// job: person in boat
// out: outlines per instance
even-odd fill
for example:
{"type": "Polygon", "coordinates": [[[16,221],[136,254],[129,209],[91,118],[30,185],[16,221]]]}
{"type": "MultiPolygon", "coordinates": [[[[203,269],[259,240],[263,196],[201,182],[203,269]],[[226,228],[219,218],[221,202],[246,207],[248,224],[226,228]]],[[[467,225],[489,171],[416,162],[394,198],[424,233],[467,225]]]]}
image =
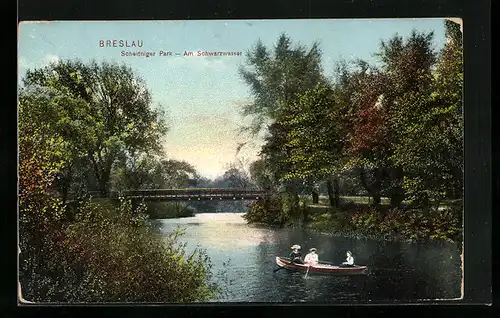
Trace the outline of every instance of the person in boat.
{"type": "Polygon", "coordinates": [[[346,261],[342,263],[341,267],[354,267],[354,259],[351,252],[349,251],[347,251],[346,256],[347,256],[346,261]]]}
{"type": "Polygon", "coordinates": [[[316,254],[316,248],[312,248],[308,251],[310,252],[305,256],[304,261],[304,263],[310,265],[314,265],[318,263],[318,254],[316,254]]]}
{"type": "Polygon", "coordinates": [[[299,251],[302,248],[298,245],[294,245],[290,248],[292,248],[292,252],[290,253],[289,257],[293,263],[301,264],[305,264],[304,263],[301,258],[301,255],[299,251]]]}

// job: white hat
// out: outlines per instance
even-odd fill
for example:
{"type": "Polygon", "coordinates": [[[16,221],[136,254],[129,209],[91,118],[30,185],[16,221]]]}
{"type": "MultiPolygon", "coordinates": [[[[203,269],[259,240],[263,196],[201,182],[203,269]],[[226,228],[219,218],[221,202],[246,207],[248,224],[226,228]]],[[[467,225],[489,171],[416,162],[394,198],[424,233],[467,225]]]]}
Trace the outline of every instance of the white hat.
{"type": "Polygon", "coordinates": [[[296,244],[292,246],[291,249],[301,249],[301,246],[296,244]]]}

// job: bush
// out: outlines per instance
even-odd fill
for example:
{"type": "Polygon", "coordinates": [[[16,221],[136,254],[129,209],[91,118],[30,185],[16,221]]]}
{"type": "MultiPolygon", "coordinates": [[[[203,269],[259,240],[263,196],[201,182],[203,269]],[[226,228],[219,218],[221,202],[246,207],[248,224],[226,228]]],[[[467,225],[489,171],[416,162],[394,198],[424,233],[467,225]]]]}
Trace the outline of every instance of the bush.
{"type": "Polygon", "coordinates": [[[77,221],[61,227],[57,233],[50,233],[44,243],[44,252],[36,252],[34,246],[25,246],[23,252],[28,258],[21,269],[25,273],[23,281],[23,293],[30,301],[53,302],[185,302],[204,301],[214,298],[220,290],[215,284],[211,283],[211,263],[206,253],[199,249],[188,255],[178,241],[181,231],[173,232],[167,239],[158,235],[144,224],[144,216],[132,217],[131,206],[123,202],[116,210],[113,218],[103,217],[99,210],[89,204],[82,205],[77,221]]]}
{"type": "Polygon", "coordinates": [[[262,200],[256,201],[250,204],[247,211],[242,217],[249,223],[262,223],[272,225],[284,224],[288,219],[287,215],[282,211],[281,206],[281,200],[277,195],[272,197],[268,198],[266,202],[262,200]]]}
{"type": "Polygon", "coordinates": [[[409,240],[418,241],[430,239],[436,239],[446,241],[460,242],[462,233],[462,210],[460,202],[453,205],[449,205],[443,209],[434,208],[424,212],[422,209],[405,209],[395,208],[388,211],[385,215],[380,213],[374,209],[360,213],[355,213],[351,215],[350,224],[353,231],[376,236],[391,237],[399,236],[405,240],[409,240]]]}
{"type": "MultiPolygon", "coordinates": [[[[66,207],[54,194],[53,190],[57,176],[75,158],[77,147],[54,131],[55,124],[49,120],[40,120],[38,110],[50,117],[53,113],[46,110],[55,105],[52,97],[53,91],[46,94],[34,95],[30,98],[20,96],[19,109],[19,243],[21,250],[20,275],[23,297],[28,300],[38,302],[189,302],[211,300],[221,290],[210,281],[212,277],[210,260],[204,250],[197,250],[187,255],[183,246],[177,243],[180,232],[175,232],[166,239],[159,236],[151,229],[146,226],[143,206],[137,214],[132,212],[130,203],[110,204],[105,205],[82,202],[73,208],[66,207]]],[[[61,122],[67,121],[68,117],[62,117],[61,122]]]]}
{"type": "Polygon", "coordinates": [[[150,218],[155,219],[178,218],[185,217],[191,217],[195,215],[195,210],[187,205],[180,203],[151,202],[147,204],[147,213],[150,218]]]}

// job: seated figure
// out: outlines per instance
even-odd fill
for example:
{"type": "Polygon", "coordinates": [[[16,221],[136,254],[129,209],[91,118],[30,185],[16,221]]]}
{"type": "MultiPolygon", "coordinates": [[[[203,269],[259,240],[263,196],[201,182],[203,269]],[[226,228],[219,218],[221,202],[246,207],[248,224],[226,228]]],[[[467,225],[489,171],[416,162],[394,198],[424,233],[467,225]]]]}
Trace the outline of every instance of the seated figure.
{"type": "Polygon", "coordinates": [[[294,245],[290,248],[292,248],[292,252],[291,252],[289,257],[293,263],[301,264],[305,264],[304,263],[301,258],[301,255],[299,251],[302,248],[298,245],[294,245]]]}
{"type": "Polygon", "coordinates": [[[346,261],[342,263],[341,267],[354,267],[354,259],[351,252],[349,251],[347,251],[346,256],[347,256],[346,261]]]}
{"type": "Polygon", "coordinates": [[[318,256],[316,253],[316,248],[312,248],[308,251],[310,252],[305,256],[304,263],[306,264],[313,265],[317,264],[319,260],[318,261],[318,256]]]}

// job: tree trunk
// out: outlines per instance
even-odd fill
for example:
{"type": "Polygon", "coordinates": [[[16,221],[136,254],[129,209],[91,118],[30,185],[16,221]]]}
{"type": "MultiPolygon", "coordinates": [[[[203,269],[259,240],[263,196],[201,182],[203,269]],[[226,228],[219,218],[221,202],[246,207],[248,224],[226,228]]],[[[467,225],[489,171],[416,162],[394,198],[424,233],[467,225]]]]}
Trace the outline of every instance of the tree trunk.
{"type": "Polygon", "coordinates": [[[298,194],[295,188],[294,190],[293,199],[293,203],[294,215],[297,215],[295,216],[300,217],[301,212],[300,209],[300,199],[298,194]]]}
{"type": "Polygon", "coordinates": [[[404,201],[405,197],[405,191],[402,185],[404,176],[402,169],[398,167],[394,167],[389,169],[389,178],[392,185],[390,195],[390,207],[397,207],[404,201]]]}
{"type": "Polygon", "coordinates": [[[137,199],[133,199],[131,200],[132,214],[135,215],[137,214],[137,210],[139,206],[139,203],[137,199]]]}
{"type": "Polygon", "coordinates": [[[312,198],[313,204],[318,204],[319,202],[319,194],[316,190],[312,190],[312,198]]]}
{"type": "Polygon", "coordinates": [[[64,180],[62,186],[61,191],[62,201],[64,204],[68,200],[70,183],[72,181],[64,180]]]}
{"type": "Polygon", "coordinates": [[[307,222],[309,218],[309,212],[307,208],[306,202],[304,200],[302,208],[303,216],[303,222],[307,222]]]}
{"type": "Polygon", "coordinates": [[[329,178],[326,182],[328,195],[330,204],[331,207],[335,207],[335,201],[334,190],[333,183],[329,178]]]}
{"type": "Polygon", "coordinates": [[[339,208],[340,206],[340,190],[339,181],[337,177],[336,176],[333,180],[334,196],[334,203],[336,208],[339,208]]]}
{"type": "Polygon", "coordinates": [[[373,204],[376,205],[380,205],[381,201],[380,186],[381,181],[380,176],[380,169],[377,169],[376,173],[375,174],[375,178],[376,180],[371,184],[368,183],[365,169],[361,167],[360,178],[361,184],[373,199],[373,204]]]}
{"type": "Polygon", "coordinates": [[[106,178],[103,177],[98,180],[99,191],[101,195],[106,196],[107,196],[108,192],[108,183],[106,179],[106,178]]]}

